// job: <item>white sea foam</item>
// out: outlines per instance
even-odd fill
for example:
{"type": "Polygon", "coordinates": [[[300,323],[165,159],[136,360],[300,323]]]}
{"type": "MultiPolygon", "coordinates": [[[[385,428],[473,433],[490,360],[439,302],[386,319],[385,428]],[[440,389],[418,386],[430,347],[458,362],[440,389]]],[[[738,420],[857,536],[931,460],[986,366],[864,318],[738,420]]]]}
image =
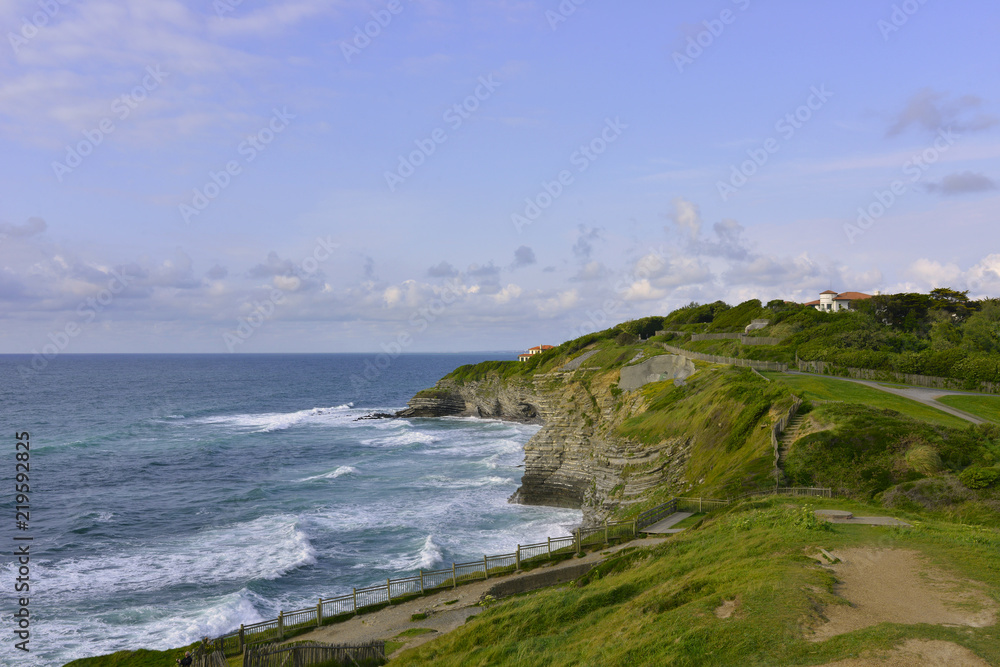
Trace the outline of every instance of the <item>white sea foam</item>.
{"type": "Polygon", "coordinates": [[[378,438],[363,439],[359,442],[363,445],[375,447],[401,447],[416,444],[433,444],[439,440],[432,434],[419,431],[407,431],[399,434],[377,437],[378,438]]]}
{"type": "Polygon", "coordinates": [[[332,424],[352,420],[356,416],[348,412],[353,408],[353,402],[339,406],[323,408],[315,408],[288,413],[267,413],[226,415],[200,418],[197,423],[229,426],[240,429],[252,430],[252,432],[269,432],[287,429],[302,424],[332,424]]]}
{"type": "Polygon", "coordinates": [[[419,551],[415,556],[411,553],[397,558],[387,560],[377,565],[382,569],[399,572],[420,569],[433,569],[443,561],[443,555],[442,548],[434,542],[433,535],[428,535],[419,551]]]}
{"type": "Polygon", "coordinates": [[[357,469],[351,466],[340,466],[332,471],[325,473],[308,477],[301,479],[295,481],[299,482],[307,482],[322,479],[335,479],[346,474],[357,473],[357,469]]]}
{"type": "Polygon", "coordinates": [[[202,581],[220,582],[259,579],[273,580],[297,568],[315,563],[316,553],[305,533],[296,526],[296,518],[288,515],[272,515],[248,522],[174,539],[164,539],[156,543],[125,551],[103,553],[98,556],[39,562],[39,577],[45,580],[49,594],[71,599],[98,599],[130,593],[147,593],[202,581]]]}

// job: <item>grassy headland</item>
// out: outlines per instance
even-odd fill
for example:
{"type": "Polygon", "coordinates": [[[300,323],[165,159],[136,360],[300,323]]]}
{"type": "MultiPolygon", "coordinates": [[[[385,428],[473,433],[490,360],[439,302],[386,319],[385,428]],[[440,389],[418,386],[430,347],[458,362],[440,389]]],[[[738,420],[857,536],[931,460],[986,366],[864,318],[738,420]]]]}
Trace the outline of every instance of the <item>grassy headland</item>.
{"type": "MultiPolygon", "coordinates": [[[[611,558],[577,583],[513,598],[489,609],[458,630],[393,658],[399,665],[808,665],[854,657],[868,650],[887,649],[908,638],[943,640],[964,646],[994,664],[1000,664],[1000,632],[996,626],[975,628],[928,625],[879,624],[818,642],[808,641],[811,630],[823,624],[823,608],[846,604],[835,592],[835,576],[818,564],[820,547],[829,550],[853,547],[914,550],[934,564],[984,584],[987,596],[1000,601],[1000,532],[996,528],[970,527],[903,513],[918,526],[910,529],[818,523],[806,503],[781,498],[741,504],[656,548],[640,549],[611,558]]],[[[854,511],[857,515],[882,513],[880,508],[835,499],[822,506],[854,511]]]]}

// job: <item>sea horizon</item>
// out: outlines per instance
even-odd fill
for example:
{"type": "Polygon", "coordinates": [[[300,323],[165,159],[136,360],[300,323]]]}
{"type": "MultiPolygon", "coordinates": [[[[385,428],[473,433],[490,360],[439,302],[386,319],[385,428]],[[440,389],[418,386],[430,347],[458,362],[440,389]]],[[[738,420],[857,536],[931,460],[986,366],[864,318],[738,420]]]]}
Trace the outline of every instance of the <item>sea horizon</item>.
{"type": "MultiPolygon", "coordinates": [[[[477,418],[356,420],[372,412],[391,412],[404,407],[408,397],[457,367],[496,355],[413,353],[399,356],[379,375],[361,383],[350,380],[370,355],[353,353],[257,354],[79,354],[62,357],[23,385],[17,379],[17,355],[0,355],[4,428],[10,433],[28,431],[31,438],[31,546],[32,652],[16,665],[51,665],[125,649],[177,647],[277,615],[391,577],[512,550],[513,546],[563,534],[580,519],[580,511],[507,504],[522,476],[523,445],[539,427],[477,418]]],[[[3,483],[13,485],[12,470],[3,471],[3,483]]]]}

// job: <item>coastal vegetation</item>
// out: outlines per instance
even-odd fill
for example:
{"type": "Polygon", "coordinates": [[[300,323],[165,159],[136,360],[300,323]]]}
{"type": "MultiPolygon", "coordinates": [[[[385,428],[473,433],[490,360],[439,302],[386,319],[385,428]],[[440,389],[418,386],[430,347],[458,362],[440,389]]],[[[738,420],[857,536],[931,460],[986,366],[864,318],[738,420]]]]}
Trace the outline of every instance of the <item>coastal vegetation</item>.
{"type": "MultiPolygon", "coordinates": [[[[696,529],[690,529],[657,546],[615,555],[574,584],[514,597],[494,605],[455,631],[393,657],[392,665],[704,665],[775,665],[822,664],[891,648],[907,640],[950,642],[970,650],[992,664],[1000,663],[1000,632],[995,624],[980,627],[893,623],[875,624],[817,642],[812,634],[825,626],[824,610],[847,604],[835,589],[836,579],[819,550],[871,549],[872,558],[899,550],[915,554],[966,579],[983,582],[983,596],[965,604],[986,606],[1000,598],[997,556],[1000,530],[959,524],[914,513],[896,513],[914,524],[912,528],[831,525],[816,520],[807,502],[783,498],[746,502],[710,516],[696,529]]],[[[883,512],[878,506],[843,500],[826,500],[823,507],[847,510],[859,515],[883,512]]]]}
{"type": "Polygon", "coordinates": [[[982,382],[1000,382],[1000,299],[971,300],[965,292],[940,287],[929,294],[903,294],[881,295],[855,303],[857,311],[821,312],[810,306],[773,301],[765,307],[755,299],[733,307],[720,302],[708,305],[691,304],[664,317],[664,329],[692,333],[739,332],[754,319],[768,319],[770,324],[753,335],[779,337],[779,345],[746,346],[735,340],[686,341],[686,335],[674,334],[669,337],[694,351],[733,357],[794,363],[796,359],[825,362],[837,366],[952,378],[964,382],[970,390],[982,382]]]}
{"type": "MultiPolygon", "coordinates": [[[[692,517],[680,525],[685,532],[658,546],[624,550],[575,583],[498,601],[457,630],[392,656],[400,665],[741,664],[821,664],[888,650],[908,640],[948,642],[1000,665],[1000,631],[995,623],[969,626],[891,622],[817,640],[830,610],[844,605],[825,554],[835,550],[905,551],[977,583],[986,600],[1000,601],[1000,396],[946,395],[938,401],[988,421],[978,426],[928,404],[828,375],[780,373],[695,361],[692,375],[652,378],[634,391],[618,386],[622,369],[668,353],[663,343],[706,354],[790,364],[803,360],[848,367],[937,375],[972,385],[1000,381],[1000,301],[970,301],[964,293],[943,289],[927,295],[885,295],[863,303],[857,311],[830,313],[782,301],[692,304],[667,315],[634,320],[562,343],[525,361],[492,361],[457,368],[411,402],[495,418],[539,418],[547,425],[528,443],[521,501],[582,506],[587,521],[626,520],[675,496],[734,499],[725,509],[692,517]],[[830,487],[836,498],[823,500],[823,507],[869,516],[890,513],[912,527],[835,525],[817,519],[807,500],[784,498],[734,501],[743,495],[779,485],[830,487]],[[755,319],[769,323],[752,334],[780,340],[778,345],[746,345],[738,338],[690,341],[694,333],[740,334],[755,319]],[[797,406],[796,428],[777,456],[774,425],[797,406]]],[[[132,667],[123,652],[119,662],[77,662],[78,667],[132,667]]]]}

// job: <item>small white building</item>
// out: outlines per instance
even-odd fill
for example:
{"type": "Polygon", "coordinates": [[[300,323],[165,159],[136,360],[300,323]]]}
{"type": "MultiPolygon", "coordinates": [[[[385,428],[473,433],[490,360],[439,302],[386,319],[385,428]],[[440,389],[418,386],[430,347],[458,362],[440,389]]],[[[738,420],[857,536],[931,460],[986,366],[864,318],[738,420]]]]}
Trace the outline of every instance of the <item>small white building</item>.
{"type": "Polygon", "coordinates": [[[555,346],[549,345],[541,345],[528,349],[526,352],[519,355],[519,361],[523,362],[528,360],[533,356],[549,350],[555,346]]]}
{"type": "Polygon", "coordinates": [[[836,312],[844,310],[854,310],[853,304],[859,301],[871,299],[872,295],[856,292],[850,292],[838,293],[832,290],[828,290],[820,293],[820,299],[815,301],[809,302],[803,305],[813,306],[818,310],[826,312],[836,312]]]}

